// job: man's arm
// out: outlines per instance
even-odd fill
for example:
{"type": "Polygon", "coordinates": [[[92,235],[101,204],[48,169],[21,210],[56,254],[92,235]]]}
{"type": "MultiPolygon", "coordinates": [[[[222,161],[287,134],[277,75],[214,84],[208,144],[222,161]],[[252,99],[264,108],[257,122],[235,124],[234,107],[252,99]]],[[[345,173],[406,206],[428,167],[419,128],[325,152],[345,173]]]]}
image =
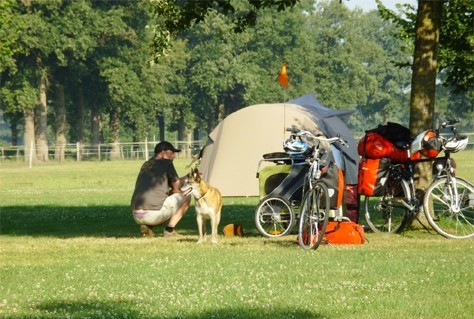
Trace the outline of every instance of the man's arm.
{"type": "Polygon", "coordinates": [[[171,184],[170,195],[176,193],[182,193],[180,190],[180,189],[185,183],[188,177],[187,178],[187,175],[178,179],[171,184]]]}

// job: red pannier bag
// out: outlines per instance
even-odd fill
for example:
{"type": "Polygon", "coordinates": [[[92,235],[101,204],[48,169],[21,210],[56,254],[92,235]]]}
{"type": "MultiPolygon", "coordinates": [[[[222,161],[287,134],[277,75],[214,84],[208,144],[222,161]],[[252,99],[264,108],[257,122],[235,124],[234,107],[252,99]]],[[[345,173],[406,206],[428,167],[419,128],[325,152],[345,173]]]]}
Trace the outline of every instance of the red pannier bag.
{"type": "Polygon", "coordinates": [[[364,157],[371,159],[379,159],[385,157],[390,158],[393,162],[400,163],[406,163],[408,159],[408,154],[407,150],[401,148],[397,148],[394,144],[385,138],[380,134],[373,132],[369,132],[359,141],[358,148],[358,154],[364,157]]]}
{"type": "Polygon", "coordinates": [[[388,157],[378,159],[374,159],[362,158],[359,163],[358,178],[358,192],[360,195],[373,196],[379,196],[381,195],[387,179],[388,177],[391,161],[388,157]]]}
{"type": "Polygon", "coordinates": [[[362,225],[357,224],[351,221],[329,221],[325,233],[325,237],[322,243],[335,244],[363,244],[366,242],[364,229],[362,225]]]}
{"type": "Polygon", "coordinates": [[[367,158],[374,159],[378,159],[384,157],[388,157],[393,148],[393,144],[381,135],[377,133],[373,132],[369,132],[359,141],[358,146],[358,151],[359,155],[367,158]]]}
{"type": "Polygon", "coordinates": [[[345,192],[344,196],[346,209],[346,216],[352,221],[356,223],[358,223],[359,217],[359,202],[358,185],[356,184],[350,184],[345,186],[345,192]]]}
{"type": "Polygon", "coordinates": [[[403,164],[407,162],[408,160],[408,150],[404,149],[398,148],[394,146],[392,151],[389,155],[389,159],[393,162],[396,163],[401,163],[403,164]]]}

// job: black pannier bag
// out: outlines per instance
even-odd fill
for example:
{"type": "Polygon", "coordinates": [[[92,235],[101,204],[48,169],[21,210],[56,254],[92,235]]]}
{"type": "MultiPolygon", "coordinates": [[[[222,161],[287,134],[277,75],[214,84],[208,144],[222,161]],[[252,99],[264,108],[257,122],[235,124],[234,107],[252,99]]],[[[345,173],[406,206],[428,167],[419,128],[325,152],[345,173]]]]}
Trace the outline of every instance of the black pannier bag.
{"type": "MultiPolygon", "coordinates": [[[[330,164],[322,169],[322,175],[321,177],[324,182],[328,188],[330,199],[330,209],[338,209],[341,205],[343,200],[344,194],[344,177],[342,169],[339,168],[338,165],[332,162],[330,164]]],[[[323,202],[321,207],[325,208],[325,204],[323,202]]]]}
{"type": "Polygon", "coordinates": [[[366,133],[373,132],[377,133],[381,135],[386,139],[391,142],[397,147],[401,148],[406,146],[410,143],[411,139],[411,135],[410,130],[406,127],[400,124],[391,122],[388,121],[386,125],[378,125],[378,127],[374,129],[366,131],[366,133]]]}

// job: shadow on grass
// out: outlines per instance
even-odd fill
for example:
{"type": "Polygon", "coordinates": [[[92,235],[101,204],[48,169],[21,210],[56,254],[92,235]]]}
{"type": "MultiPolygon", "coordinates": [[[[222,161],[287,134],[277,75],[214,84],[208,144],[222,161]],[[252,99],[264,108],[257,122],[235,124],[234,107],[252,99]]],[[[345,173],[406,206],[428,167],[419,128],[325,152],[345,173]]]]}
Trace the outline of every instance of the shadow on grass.
{"type": "MultiPolygon", "coordinates": [[[[140,237],[139,226],[134,222],[129,206],[99,206],[75,207],[53,206],[7,206],[0,208],[0,234],[18,236],[51,236],[63,238],[90,236],[91,237],[140,237]]],[[[254,217],[255,207],[250,205],[227,205],[223,208],[219,231],[228,223],[241,223],[250,236],[257,235],[254,224],[254,217]]],[[[187,213],[177,226],[178,231],[186,235],[197,235],[197,228],[196,224],[194,206],[191,206],[187,213]]],[[[164,226],[159,226],[155,229],[159,236],[164,226]]]]}
{"type": "MultiPolygon", "coordinates": [[[[327,314],[323,316],[319,314],[300,309],[296,309],[286,306],[272,306],[271,309],[255,307],[250,309],[232,308],[228,308],[204,311],[193,314],[168,315],[164,314],[155,315],[147,313],[146,309],[140,310],[132,310],[138,307],[135,302],[125,301],[106,301],[83,302],[69,301],[59,301],[55,302],[49,302],[38,306],[37,309],[45,314],[21,317],[24,319],[37,318],[88,318],[92,319],[97,318],[132,318],[139,319],[143,318],[150,319],[157,318],[164,319],[179,318],[190,319],[213,318],[251,319],[264,318],[284,318],[315,319],[324,317],[328,318],[327,314]]],[[[2,318],[18,318],[14,316],[8,317],[2,318]]]]}

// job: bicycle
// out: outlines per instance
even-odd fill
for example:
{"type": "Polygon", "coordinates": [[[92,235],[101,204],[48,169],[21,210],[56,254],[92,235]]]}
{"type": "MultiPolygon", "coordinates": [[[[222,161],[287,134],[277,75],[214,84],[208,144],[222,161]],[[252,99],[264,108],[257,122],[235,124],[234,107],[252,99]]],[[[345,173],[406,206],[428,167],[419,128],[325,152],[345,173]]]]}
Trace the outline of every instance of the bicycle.
{"type": "Polygon", "coordinates": [[[441,128],[450,128],[453,135],[447,138],[439,134],[441,129],[437,127],[435,135],[441,142],[441,148],[444,152],[444,157],[437,157],[433,170],[435,174],[434,179],[423,194],[414,188],[414,167],[417,163],[436,160],[434,158],[422,159],[412,159],[413,154],[421,148],[421,142],[427,131],[418,135],[407,149],[409,160],[405,163],[394,163],[390,164],[388,175],[382,193],[378,196],[365,196],[363,207],[367,224],[372,231],[377,232],[399,233],[417,216],[421,208],[431,227],[438,233],[446,238],[461,239],[474,237],[474,185],[462,178],[455,176],[455,171],[451,154],[466,149],[468,138],[459,134],[455,126],[459,121],[451,120],[441,124],[441,128]]]}
{"type": "Polygon", "coordinates": [[[325,138],[321,136],[316,136],[307,131],[299,131],[294,134],[298,137],[308,136],[318,141],[312,151],[312,156],[307,159],[310,166],[305,177],[303,185],[303,195],[300,210],[298,232],[298,240],[299,246],[305,250],[313,250],[317,249],[323,240],[328,223],[330,212],[330,197],[328,187],[322,178],[322,163],[325,159],[327,153],[326,149],[321,147],[321,142],[326,142],[330,144],[337,142],[347,146],[347,144],[339,135],[331,138],[325,138]]]}
{"type": "MultiPolygon", "coordinates": [[[[262,178],[265,169],[259,170],[263,162],[270,162],[276,164],[276,167],[280,167],[276,174],[268,178],[267,181],[272,179],[268,192],[261,190],[261,198],[256,208],[255,215],[255,225],[260,234],[266,237],[271,238],[281,237],[290,233],[293,227],[297,222],[302,197],[304,193],[307,177],[310,167],[308,158],[312,156],[315,151],[319,152],[323,152],[319,145],[315,146],[311,146],[305,141],[303,141],[302,136],[312,134],[306,131],[301,131],[293,129],[286,129],[291,132],[290,137],[283,142],[284,153],[278,152],[263,155],[264,159],[259,162],[257,173],[257,177],[262,178]]],[[[323,140],[322,136],[316,138],[323,140]]]]}

